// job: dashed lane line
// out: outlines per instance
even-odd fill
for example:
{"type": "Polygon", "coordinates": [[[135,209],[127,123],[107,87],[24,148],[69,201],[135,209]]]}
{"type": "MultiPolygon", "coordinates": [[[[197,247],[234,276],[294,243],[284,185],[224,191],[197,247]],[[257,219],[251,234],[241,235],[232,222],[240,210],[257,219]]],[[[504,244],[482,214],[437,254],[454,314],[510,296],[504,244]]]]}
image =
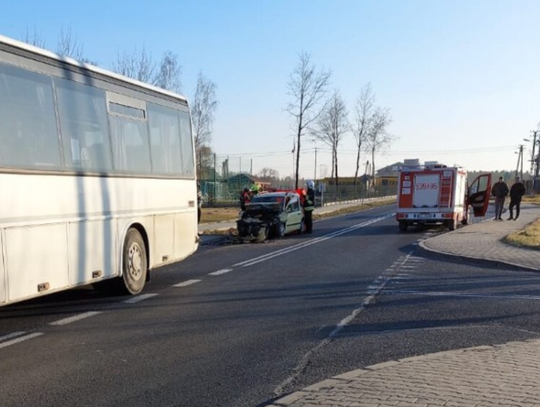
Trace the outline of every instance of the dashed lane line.
{"type": "Polygon", "coordinates": [[[102,311],[90,311],[88,312],[87,312],[76,315],[56,321],[53,322],[48,325],[55,326],[62,326],[84,319],[97,315],[102,313],[102,311]]]}
{"type": "MultiPolygon", "coordinates": [[[[3,348],[22,342],[42,335],[44,334],[40,332],[38,332],[25,335],[25,332],[18,332],[16,333],[10,335],[12,335],[16,335],[17,337],[13,339],[0,343],[0,349],[3,348]],[[24,335],[24,336],[20,336],[20,335],[24,335]]],[[[9,335],[8,335],[2,338],[5,338],[11,336],[9,335]]]]}
{"type": "Polygon", "coordinates": [[[26,332],[22,331],[18,332],[16,332],[5,335],[0,337],[0,342],[1,342],[26,334],[26,332]]]}
{"type": "Polygon", "coordinates": [[[193,279],[192,280],[188,280],[177,284],[173,285],[173,287],[186,287],[200,282],[203,280],[193,279]]]}
{"type": "Polygon", "coordinates": [[[540,296],[515,295],[511,294],[482,294],[470,293],[448,292],[434,292],[428,291],[406,290],[387,290],[382,294],[387,295],[414,295],[425,296],[440,297],[445,296],[450,297],[473,298],[492,298],[496,299],[523,300],[540,300],[540,296]]]}
{"type": "Polygon", "coordinates": [[[329,335],[313,348],[308,351],[302,358],[297,366],[293,370],[290,376],[275,388],[274,392],[277,396],[282,395],[285,391],[307,367],[312,356],[314,354],[322,348],[332,342],[348,324],[350,324],[366,307],[372,303],[375,298],[408,261],[413,256],[413,252],[401,257],[375,280],[370,285],[367,289],[368,296],[364,298],[360,305],[344,318],[336,324],[334,328],[329,335]]]}
{"type": "Polygon", "coordinates": [[[134,304],[145,300],[156,296],[159,294],[153,293],[148,293],[146,294],[138,295],[127,300],[123,301],[123,303],[128,304],[134,304]]]}
{"type": "Polygon", "coordinates": [[[209,273],[209,275],[216,276],[222,275],[230,272],[234,270],[229,268],[227,269],[223,269],[213,272],[209,273]]]}

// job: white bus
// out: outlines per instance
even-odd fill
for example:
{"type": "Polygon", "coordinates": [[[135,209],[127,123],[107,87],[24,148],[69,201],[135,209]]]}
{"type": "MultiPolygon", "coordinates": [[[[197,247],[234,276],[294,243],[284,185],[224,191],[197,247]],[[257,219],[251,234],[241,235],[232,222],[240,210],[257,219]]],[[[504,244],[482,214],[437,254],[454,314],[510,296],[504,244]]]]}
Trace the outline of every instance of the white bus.
{"type": "Polygon", "coordinates": [[[187,100],[182,96],[4,37],[0,38],[0,306],[87,284],[118,289],[129,294],[139,294],[148,278],[150,269],[183,259],[196,251],[198,243],[197,226],[197,192],[191,120],[187,100]]]}

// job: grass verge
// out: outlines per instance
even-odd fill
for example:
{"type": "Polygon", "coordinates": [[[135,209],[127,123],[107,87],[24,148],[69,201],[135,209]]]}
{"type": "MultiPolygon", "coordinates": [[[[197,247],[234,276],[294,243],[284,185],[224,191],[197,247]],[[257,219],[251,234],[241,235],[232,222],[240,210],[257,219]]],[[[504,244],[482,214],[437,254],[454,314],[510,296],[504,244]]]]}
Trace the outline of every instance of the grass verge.
{"type": "Polygon", "coordinates": [[[535,222],[531,223],[528,227],[523,230],[514,233],[506,237],[504,241],[509,244],[520,247],[524,247],[536,250],[540,250],[540,219],[537,219],[535,222]]]}
{"type": "Polygon", "coordinates": [[[225,221],[233,221],[237,219],[239,215],[240,209],[239,207],[218,207],[216,208],[211,207],[207,208],[202,208],[201,223],[213,223],[225,221]]]}
{"type": "Polygon", "coordinates": [[[531,196],[524,196],[522,200],[522,202],[526,203],[530,203],[540,205],[540,195],[535,195],[531,196]]]}
{"type": "MultiPolygon", "coordinates": [[[[536,250],[540,250],[540,219],[538,219],[532,223],[523,230],[519,231],[507,236],[504,240],[506,244],[507,243],[515,246],[528,248],[536,250]]],[[[540,205],[540,195],[535,195],[531,196],[524,196],[521,202],[526,203],[540,205]]]]}

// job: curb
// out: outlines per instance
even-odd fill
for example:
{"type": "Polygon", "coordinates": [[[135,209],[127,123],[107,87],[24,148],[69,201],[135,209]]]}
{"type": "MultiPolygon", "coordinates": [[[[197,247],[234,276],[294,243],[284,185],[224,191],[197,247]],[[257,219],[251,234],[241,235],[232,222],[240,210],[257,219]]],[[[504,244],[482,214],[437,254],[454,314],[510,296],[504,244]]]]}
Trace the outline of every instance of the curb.
{"type": "Polygon", "coordinates": [[[516,267],[523,270],[528,271],[535,271],[539,273],[540,269],[506,261],[498,260],[487,259],[482,257],[470,256],[440,251],[429,247],[425,245],[425,241],[421,241],[419,244],[420,247],[425,250],[436,254],[458,258],[465,260],[473,260],[476,262],[483,264],[492,264],[496,266],[504,265],[509,266],[516,267]]]}
{"type": "MultiPolygon", "coordinates": [[[[271,399],[265,404],[258,405],[261,407],[286,407],[290,406],[304,398],[315,395],[322,390],[328,390],[335,395],[339,394],[339,389],[333,389],[337,386],[343,386],[352,385],[362,376],[389,368],[391,369],[396,366],[409,363],[420,363],[424,361],[442,358],[460,354],[496,351],[506,346],[527,343],[536,343],[540,346],[540,340],[536,338],[522,341],[513,341],[505,343],[492,345],[483,345],[466,348],[449,350],[437,352],[425,355],[416,356],[384,362],[368,366],[364,368],[350,371],[319,382],[276,399],[271,399]]],[[[308,404],[311,400],[304,406],[315,406],[315,404],[308,404]]]]}

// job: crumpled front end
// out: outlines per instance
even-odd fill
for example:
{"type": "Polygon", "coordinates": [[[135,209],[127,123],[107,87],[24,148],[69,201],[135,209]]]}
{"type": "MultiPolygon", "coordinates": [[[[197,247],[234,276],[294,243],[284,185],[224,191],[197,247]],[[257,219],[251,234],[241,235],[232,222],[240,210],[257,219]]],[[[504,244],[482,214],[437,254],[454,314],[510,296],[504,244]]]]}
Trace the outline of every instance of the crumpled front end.
{"type": "Polygon", "coordinates": [[[248,205],[248,208],[242,214],[241,219],[237,220],[237,226],[238,236],[245,241],[252,241],[261,242],[275,235],[275,230],[283,220],[284,213],[277,207],[272,205],[248,205]]]}

